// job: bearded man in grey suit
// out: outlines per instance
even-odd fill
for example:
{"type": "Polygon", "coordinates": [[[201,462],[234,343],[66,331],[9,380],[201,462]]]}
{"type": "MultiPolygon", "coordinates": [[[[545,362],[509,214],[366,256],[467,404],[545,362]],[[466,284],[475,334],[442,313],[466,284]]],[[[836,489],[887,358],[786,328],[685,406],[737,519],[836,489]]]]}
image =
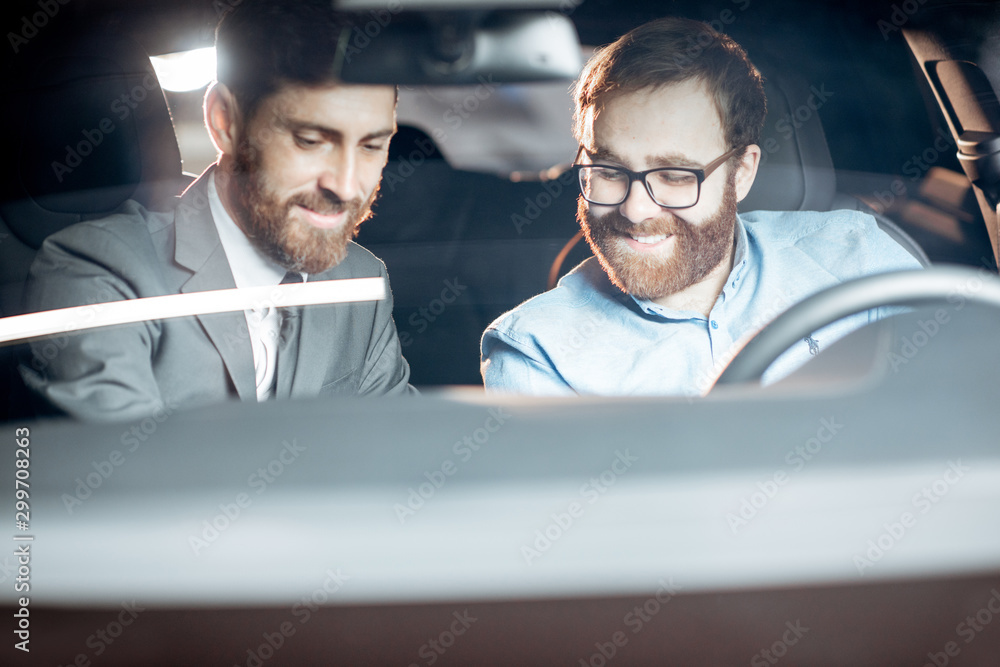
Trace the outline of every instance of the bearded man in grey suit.
{"type": "MultiPolygon", "coordinates": [[[[337,39],[350,25],[321,1],[285,5],[264,0],[242,0],[224,16],[217,31],[218,78],[204,98],[205,123],[220,156],[183,194],[172,212],[153,212],[130,200],[109,217],[72,226],[48,238],[34,262],[26,289],[26,305],[34,311],[117,300],[238,287],[258,287],[290,282],[369,277],[388,279],[383,263],[351,240],[360,224],[370,216],[395,123],[396,90],[390,86],[347,85],[332,78],[337,39]]],[[[382,395],[412,392],[391,313],[391,297],[381,301],[281,309],[269,308],[153,321],[67,336],[64,349],[40,371],[21,366],[26,383],[63,411],[87,419],[128,420],[183,406],[203,405],[231,398],[246,400],[339,394],[382,395]]]]}

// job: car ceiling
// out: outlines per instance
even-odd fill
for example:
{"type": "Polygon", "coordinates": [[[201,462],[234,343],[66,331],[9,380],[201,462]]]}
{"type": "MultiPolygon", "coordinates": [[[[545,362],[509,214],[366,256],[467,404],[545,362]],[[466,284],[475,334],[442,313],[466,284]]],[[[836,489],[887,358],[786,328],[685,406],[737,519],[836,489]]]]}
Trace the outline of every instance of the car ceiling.
{"type": "MultiPolygon", "coordinates": [[[[798,0],[595,0],[549,0],[553,10],[567,15],[575,24],[583,45],[599,45],[611,42],[626,31],[650,19],[666,15],[681,15],[710,22],[729,17],[724,29],[747,48],[754,60],[759,53],[781,64],[809,83],[825,85],[837,92],[823,118],[837,169],[894,174],[909,154],[922,150],[933,133],[938,111],[914,84],[916,70],[898,30],[886,35],[880,33],[879,21],[891,20],[897,0],[814,0],[804,4],[798,0]]],[[[133,36],[152,56],[211,45],[220,10],[233,0],[66,0],[53,21],[71,30],[82,21],[95,20],[133,36]]],[[[997,5],[992,3],[921,0],[922,9],[940,4],[963,31],[977,24],[968,17],[986,12],[995,16],[997,5]]],[[[40,0],[15,0],[22,10],[7,13],[5,34],[18,31],[24,18],[38,11],[40,0]]],[[[10,49],[2,49],[0,68],[11,66],[16,58],[10,49]]],[[[525,4],[538,6],[538,1],[526,0],[525,4]]]]}
{"type": "MultiPolygon", "coordinates": [[[[544,3],[525,1],[524,6],[548,4],[554,10],[568,15],[575,22],[583,44],[602,44],[610,42],[629,29],[654,18],[666,15],[680,15],[710,21],[728,9],[738,16],[752,7],[754,11],[746,13],[748,28],[769,28],[768,32],[783,40],[795,37],[784,28],[806,22],[835,26],[846,22],[871,25],[890,16],[894,4],[893,0],[814,0],[806,4],[796,0],[626,0],[581,0],[552,0],[544,3]]],[[[98,18],[129,31],[153,54],[171,52],[210,44],[219,11],[230,3],[226,0],[75,0],[61,7],[61,12],[79,19],[98,18]]],[[[22,7],[22,15],[37,9],[37,0],[17,0],[14,4],[22,7]]],[[[979,3],[960,3],[923,0],[920,4],[952,4],[960,7],[979,3]]],[[[452,3],[459,7],[471,4],[467,1],[452,3]]],[[[474,3],[477,9],[488,3],[474,3]]],[[[379,0],[374,0],[370,4],[377,7],[379,0]]],[[[18,11],[8,15],[17,17],[18,11]]]]}

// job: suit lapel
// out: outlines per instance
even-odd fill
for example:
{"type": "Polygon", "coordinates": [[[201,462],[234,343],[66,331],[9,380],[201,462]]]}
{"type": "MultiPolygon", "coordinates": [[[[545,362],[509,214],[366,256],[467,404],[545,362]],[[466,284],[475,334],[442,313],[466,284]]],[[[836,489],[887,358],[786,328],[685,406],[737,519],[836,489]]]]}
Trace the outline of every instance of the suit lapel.
{"type": "MultiPolygon", "coordinates": [[[[231,288],[236,288],[234,279],[211,214],[207,192],[207,179],[211,177],[214,168],[209,168],[183,194],[175,216],[176,245],[174,260],[194,274],[179,288],[182,293],[231,288]]],[[[239,397],[243,400],[256,400],[256,388],[251,345],[243,311],[196,316],[198,320],[220,355],[239,397]]]]}
{"type": "MultiPolygon", "coordinates": [[[[332,351],[342,347],[343,324],[337,316],[338,310],[335,305],[315,305],[307,307],[287,309],[298,314],[291,319],[298,327],[290,341],[298,344],[287,346],[297,348],[297,352],[279,347],[278,358],[278,396],[305,397],[318,395],[328,374],[331,364],[338,364],[338,359],[331,359],[332,351]],[[288,358],[294,355],[294,364],[288,364],[288,358]]],[[[283,330],[282,343],[286,339],[283,330]]]]}

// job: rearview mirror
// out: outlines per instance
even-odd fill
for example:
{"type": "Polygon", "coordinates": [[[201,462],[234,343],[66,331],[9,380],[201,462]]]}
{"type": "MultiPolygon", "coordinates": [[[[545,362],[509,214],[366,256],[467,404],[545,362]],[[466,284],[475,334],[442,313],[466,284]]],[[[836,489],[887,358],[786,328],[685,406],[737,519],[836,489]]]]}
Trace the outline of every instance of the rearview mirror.
{"type": "Polygon", "coordinates": [[[340,35],[339,78],[354,83],[414,85],[471,84],[487,80],[492,83],[512,83],[574,79],[581,68],[581,47],[573,24],[565,15],[552,11],[485,11],[481,10],[393,13],[384,10],[360,13],[357,27],[340,35]]]}

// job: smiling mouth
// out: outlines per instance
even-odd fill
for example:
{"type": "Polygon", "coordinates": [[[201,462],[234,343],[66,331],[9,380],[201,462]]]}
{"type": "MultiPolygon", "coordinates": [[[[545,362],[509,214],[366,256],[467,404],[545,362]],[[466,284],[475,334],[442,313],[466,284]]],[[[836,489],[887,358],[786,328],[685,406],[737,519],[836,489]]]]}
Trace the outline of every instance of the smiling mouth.
{"type": "Polygon", "coordinates": [[[673,234],[638,235],[632,234],[624,234],[625,241],[632,249],[640,251],[648,251],[660,246],[672,238],[673,234]]]}
{"type": "Polygon", "coordinates": [[[301,205],[295,205],[302,212],[304,217],[308,223],[316,227],[326,229],[336,227],[342,224],[346,217],[346,208],[334,213],[324,214],[314,211],[301,205]]]}
{"type": "Polygon", "coordinates": [[[666,234],[657,234],[659,235],[642,236],[630,235],[633,240],[639,243],[644,244],[655,244],[664,240],[669,236],[666,234]]]}

